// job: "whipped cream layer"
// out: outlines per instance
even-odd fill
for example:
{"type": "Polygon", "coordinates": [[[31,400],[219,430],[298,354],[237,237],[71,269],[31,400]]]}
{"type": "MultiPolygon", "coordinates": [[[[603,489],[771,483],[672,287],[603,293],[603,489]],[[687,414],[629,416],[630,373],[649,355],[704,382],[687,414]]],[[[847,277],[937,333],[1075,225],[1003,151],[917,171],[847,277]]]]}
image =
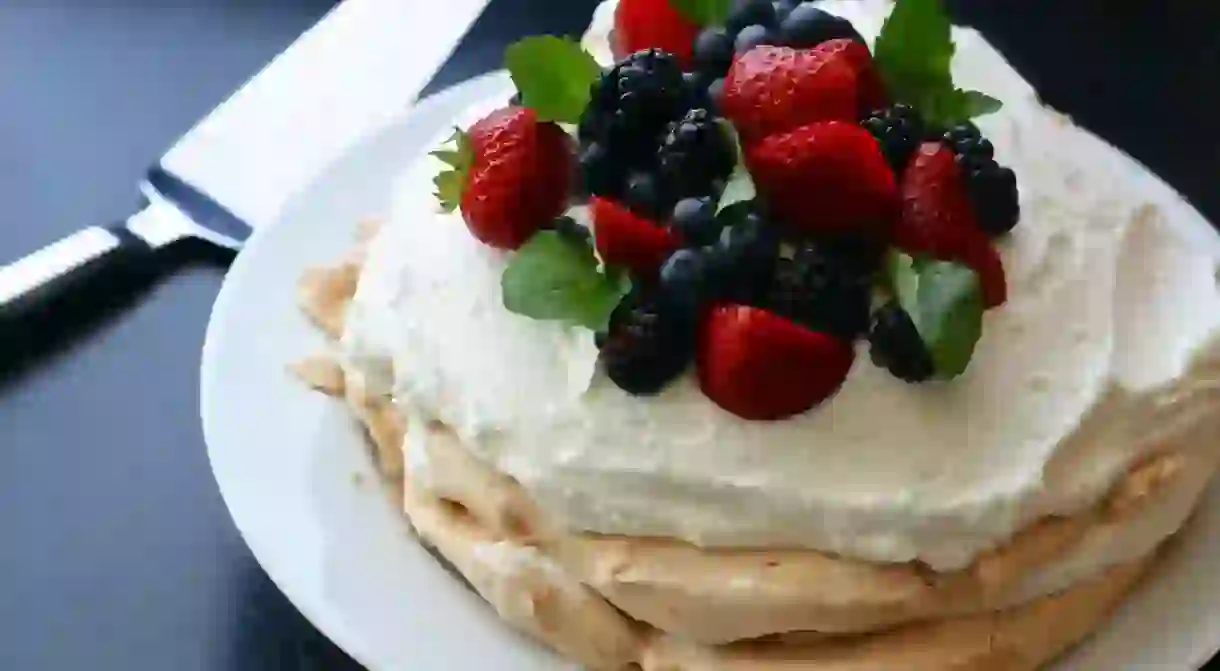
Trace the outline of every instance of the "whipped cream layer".
{"type": "MultiPolygon", "coordinates": [[[[1021,190],[1022,222],[1000,245],[1009,279],[1009,303],[986,316],[984,335],[967,374],[951,382],[911,387],[870,364],[865,346],[838,396],[800,417],[773,423],[745,421],[719,409],[701,393],[692,374],[680,379],[655,398],[631,398],[598,372],[591,332],[512,315],[502,308],[499,278],[509,256],[476,241],[457,214],[438,214],[430,183],[440,165],[421,156],[400,179],[393,208],[372,248],[348,320],[344,346],[348,371],[380,393],[391,394],[414,428],[440,421],[455,431],[472,454],[517,479],[548,512],[574,531],[680,538],[704,546],[804,547],[874,561],[922,560],[938,570],[958,569],[1042,516],[1072,514],[1093,505],[1134,463],[1167,444],[1214,453],[1220,450],[1220,294],[1215,236],[1181,199],[1114,149],[1040,104],[1033,90],[975,31],[956,29],[955,81],[1004,100],[1002,112],[977,120],[1002,162],[1016,170],[1021,190]]],[[[884,2],[825,2],[827,9],[848,17],[871,40],[888,11],[884,2]]],[[[1110,554],[1136,554],[1181,526],[1188,504],[1167,513],[1110,554]]],[[[409,430],[404,448],[414,479],[428,485],[427,431],[409,430]]],[[[585,43],[604,58],[614,3],[600,7],[585,43]]],[[[495,100],[455,121],[465,125],[500,103],[495,100]]],[[[1079,561],[1082,567],[1113,562],[1090,554],[1079,561]]]]}

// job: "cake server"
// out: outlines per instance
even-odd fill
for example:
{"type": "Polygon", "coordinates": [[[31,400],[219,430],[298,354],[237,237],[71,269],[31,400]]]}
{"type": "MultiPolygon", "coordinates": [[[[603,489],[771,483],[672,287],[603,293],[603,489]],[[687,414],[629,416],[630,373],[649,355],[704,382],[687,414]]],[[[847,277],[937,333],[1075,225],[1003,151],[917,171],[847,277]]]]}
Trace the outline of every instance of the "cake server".
{"type": "Polygon", "coordinates": [[[0,340],[26,327],[30,319],[87,290],[103,288],[122,271],[146,267],[163,249],[182,239],[197,238],[236,251],[255,228],[272,220],[287,200],[296,194],[348,146],[391,121],[411,105],[490,0],[447,0],[443,3],[400,0],[345,0],[233,95],[182,137],[148,174],[140,186],[148,205],[122,223],[87,228],[0,269],[0,340]]]}

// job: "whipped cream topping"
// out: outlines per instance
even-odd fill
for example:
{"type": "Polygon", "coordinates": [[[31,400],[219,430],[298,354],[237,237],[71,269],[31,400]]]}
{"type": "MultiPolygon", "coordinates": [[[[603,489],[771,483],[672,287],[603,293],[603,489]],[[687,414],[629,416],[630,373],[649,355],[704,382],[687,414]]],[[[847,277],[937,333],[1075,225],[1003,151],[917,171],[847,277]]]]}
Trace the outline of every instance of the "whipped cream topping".
{"type": "MultiPolygon", "coordinates": [[[[1181,199],[1112,148],[1040,104],[1032,88],[974,30],[956,29],[955,80],[1004,100],[1002,112],[977,120],[1002,162],[1016,170],[1021,190],[1022,222],[1000,245],[1008,275],[1010,303],[987,315],[983,337],[967,374],[949,383],[909,386],[870,364],[865,346],[838,396],[802,416],[776,423],[748,422],[716,408],[689,374],[652,399],[630,397],[598,372],[591,332],[510,314],[502,307],[499,278],[509,256],[471,237],[458,214],[438,214],[430,185],[440,164],[425,156],[408,169],[398,186],[392,212],[373,244],[348,320],[344,343],[348,369],[374,390],[389,393],[415,428],[436,420],[454,429],[472,454],[519,480],[540,505],[574,531],[680,538],[704,546],[799,546],[875,561],[923,560],[939,571],[959,568],[1045,514],[1071,514],[1094,504],[1135,461],[1220,413],[1220,295],[1215,237],[1181,199]]],[[[823,6],[849,18],[868,39],[876,36],[888,8],[884,1],[829,1],[823,6]]],[[[426,431],[409,429],[405,447],[414,478],[428,484],[426,431]]],[[[613,0],[599,7],[585,43],[603,59],[613,11],[613,0]]],[[[498,104],[491,101],[456,121],[467,124],[498,104]]]]}

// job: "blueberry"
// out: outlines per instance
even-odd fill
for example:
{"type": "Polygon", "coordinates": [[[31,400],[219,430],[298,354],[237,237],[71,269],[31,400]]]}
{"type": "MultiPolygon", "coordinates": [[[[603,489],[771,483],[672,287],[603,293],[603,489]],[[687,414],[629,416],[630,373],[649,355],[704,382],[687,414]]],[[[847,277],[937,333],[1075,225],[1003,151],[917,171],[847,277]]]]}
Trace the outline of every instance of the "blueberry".
{"type": "Polygon", "coordinates": [[[725,29],[717,27],[710,27],[703,30],[696,38],[693,48],[693,53],[696,65],[699,70],[714,76],[721,76],[729,70],[734,53],[734,40],[725,29]]]}
{"type": "Polygon", "coordinates": [[[689,323],[694,322],[700,309],[708,297],[707,290],[707,262],[702,250],[687,248],[674,252],[661,267],[659,278],[662,303],[675,318],[680,318],[689,323]]]}
{"type": "Polygon", "coordinates": [[[720,101],[722,97],[725,82],[724,78],[719,78],[712,82],[708,87],[707,91],[709,101],[710,99],[712,109],[719,109],[720,101]]]}
{"type": "Polygon", "coordinates": [[[777,25],[782,25],[783,22],[799,3],[797,0],[780,0],[772,3],[776,16],[777,25]]]}
{"type": "Polygon", "coordinates": [[[820,9],[810,2],[805,2],[793,9],[779,27],[779,37],[783,44],[795,48],[811,48],[825,41],[843,38],[852,39],[863,43],[863,39],[848,20],[833,15],[820,9]]]}
{"type": "Polygon", "coordinates": [[[688,198],[678,201],[674,208],[670,223],[671,227],[680,234],[687,246],[701,246],[713,244],[719,239],[721,228],[720,224],[716,217],[716,205],[709,196],[699,198],[688,198]]]}
{"type": "Polygon", "coordinates": [[[631,174],[627,180],[624,199],[629,208],[637,213],[646,217],[656,219],[665,211],[663,191],[655,175],[647,172],[637,172],[631,174]]]}
{"type": "Polygon", "coordinates": [[[708,87],[712,80],[710,75],[699,71],[685,73],[683,75],[688,91],[689,106],[693,109],[698,108],[708,108],[711,103],[708,93],[708,87]]]}
{"type": "Polygon", "coordinates": [[[726,19],[726,28],[730,34],[736,34],[748,26],[758,24],[770,29],[777,26],[775,9],[770,0],[737,0],[735,8],[726,19]]]}
{"type": "Polygon", "coordinates": [[[734,45],[735,51],[739,54],[744,53],[758,46],[766,44],[771,44],[775,42],[774,36],[768,28],[759,24],[753,24],[741,30],[737,35],[734,45]]]}
{"type": "Polygon", "coordinates": [[[619,190],[621,182],[622,172],[605,146],[599,143],[591,143],[582,152],[579,159],[583,185],[586,193],[593,195],[615,196],[619,190]]]}
{"type": "Polygon", "coordinates": [[[723,230],[717,245],[727,264],[728,281],[736,298],[747,303],[755,301],[765,290],[771,279],[779,255],[780,239],[774,228],[757,212],[750,212],[739,222],[723,230]]]}

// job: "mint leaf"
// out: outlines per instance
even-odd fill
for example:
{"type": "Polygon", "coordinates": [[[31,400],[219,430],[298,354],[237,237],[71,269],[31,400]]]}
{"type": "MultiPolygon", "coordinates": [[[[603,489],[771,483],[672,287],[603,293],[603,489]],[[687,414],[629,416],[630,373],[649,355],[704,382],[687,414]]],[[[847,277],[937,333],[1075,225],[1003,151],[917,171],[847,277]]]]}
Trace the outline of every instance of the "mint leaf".
{"type": "Polygon", "coordinates": [[[602,274],[589,243],[550,230],[538,232],[517,251],[503,273],[501,283],[504,307],[510,311],[533,319],[562,321],[583,326],[592,330],[602,330],[607,327],[611,313],[631,287],[629,278],[622,273],[602,274]]]}
{"type": "Polygon", "coordinates": [[[952,262],[920,259],[914,259],[900,252],[893,252],[888,264],[891,286],[899,305],[909,314],[932,358],[937,376],[943,379],[949,379],[959,376],[967,369],[982,331],[982,320],[984,308],[978,276],[971,268],[952,262]]]}
{"type": "Polygon", "coordinates": [[[459,207],[466,180],[466,176],[473,162],[473,151],[469,136],[459,128],[455,128],[455,133],[444,143],[453,145],[452,149],[442,148],[429,154],[449,166],[434,177],[435,195],[443,212],[452,212],[459,207]]]}
{"type": "Polygon", "coordinates": [[[505,65],[522,97],[523,104],[535,110],[541,120],[576,124],[590,99],[591,86],[601,73],[600,67],[594,58],[574,40],[551,36],[535,36],[523,39],[509,46],[505,53],[505,65]]]}
{"type": "Polygon", "coordinates": [[[668,0],[670,5],[692,22],[705,26],[714,26],[723,25],[732,9],[733,0],[668,0]]]}
{"type": "Polygon", "coordinates": [[[928,122],[946,126],[996,111],[1001,107],[1001,102],[982,93],[955,88],[952,78],[952,61],[955,50],[951,30],[951,23],[939,0],[898,0],[875,43],[874,60],[893,98],[916,107],[928,122]]]}

